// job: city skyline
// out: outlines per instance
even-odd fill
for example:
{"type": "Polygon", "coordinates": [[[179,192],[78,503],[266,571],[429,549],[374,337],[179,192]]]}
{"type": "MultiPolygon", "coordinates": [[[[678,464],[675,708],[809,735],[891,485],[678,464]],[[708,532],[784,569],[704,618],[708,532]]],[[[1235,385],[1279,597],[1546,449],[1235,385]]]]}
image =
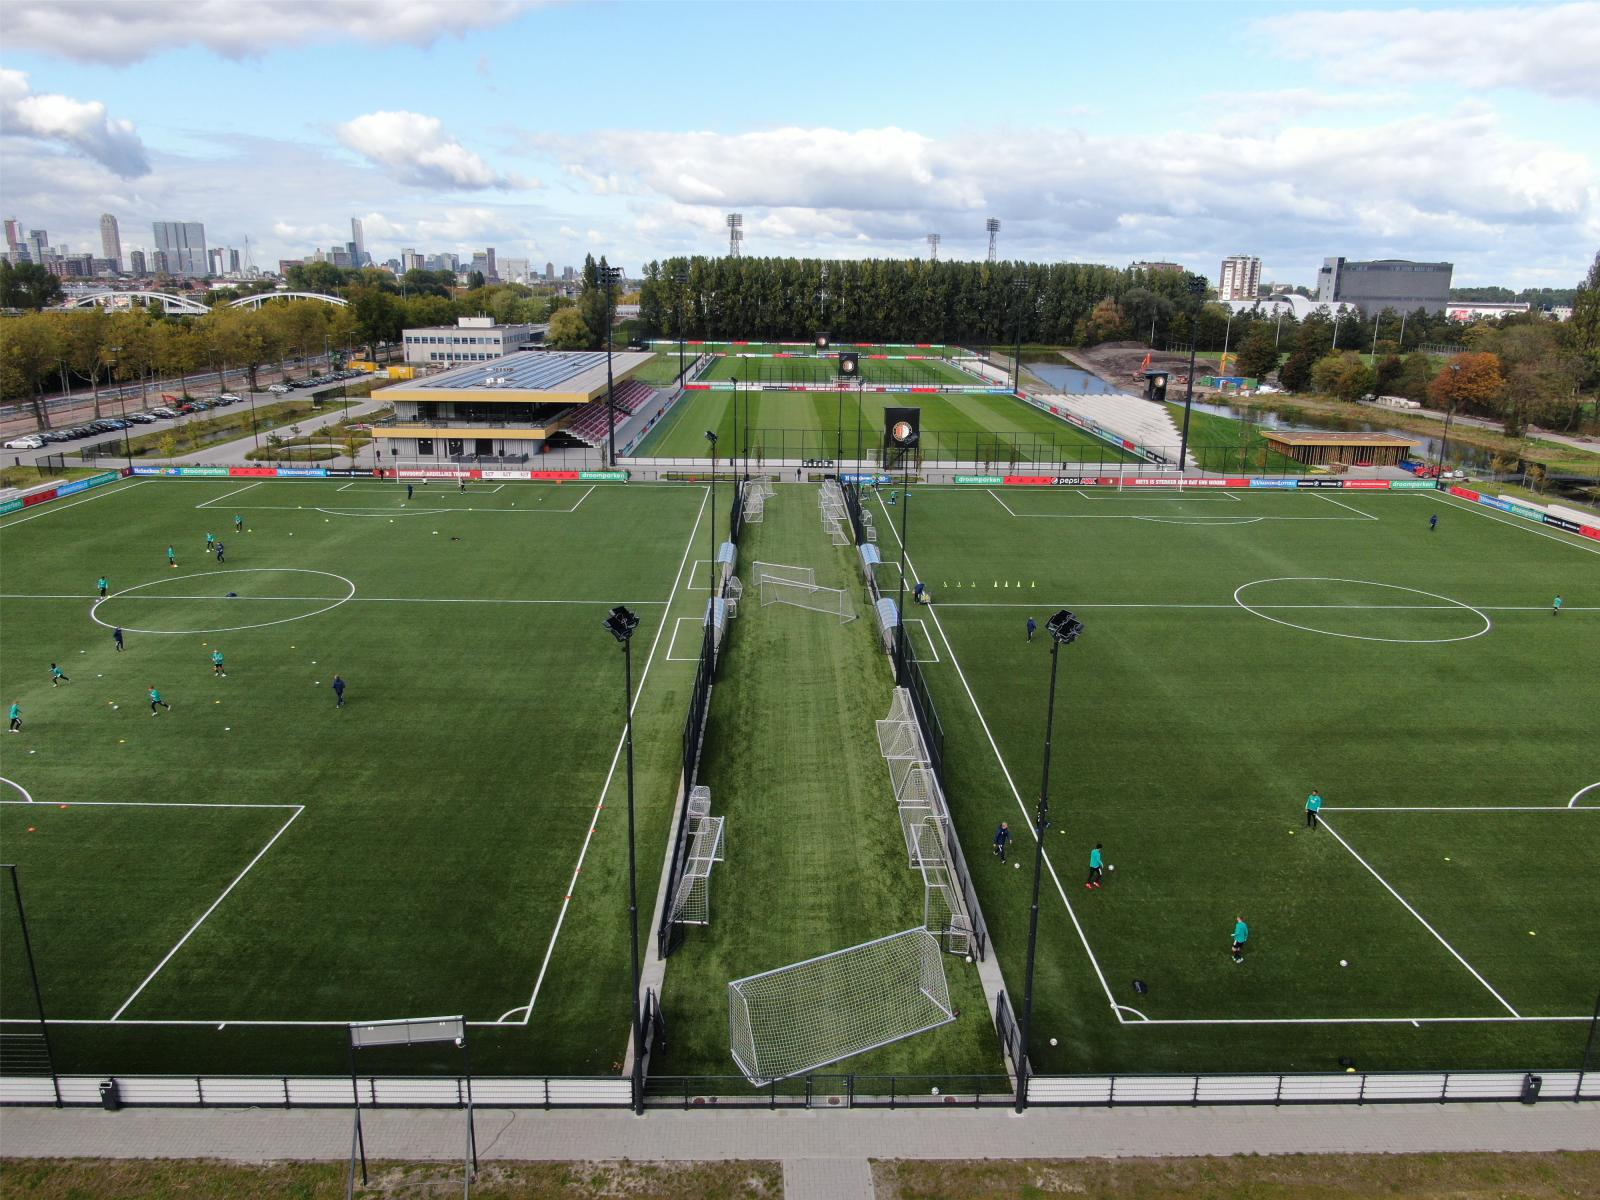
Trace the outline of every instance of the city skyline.
{"type": "MultiPolygon", "coordinates": [[[[1088,262],[1175,261],[1209,276],[1240,247],[1262,260],[1261,280],[1311,286],[1324,256],[1455,261],[1459,286],[1572,287],[1600,236],[1600,166],[1590,132],[1600,89],[1590,65],[1600,52],[1600,5],[1422,6],[1373,19],[1369,4],[1317,5],[1270,13],[1250,6],[934,6],[913,55],[828,54],[803,81],[786,82],[761,62],[721,56],[684,88],[652,83],[651,62],[692,62],[731,31],[747,42],[790,38],[799,10],[782,4],[741,8],[734,26],[709,5],[572,6],[410,4],[397,22],[356,1],[277,13],[275,3],[208,8],[206,21],[141,3],[69,5],[17,0],[0,17],[6,49],[0,56],[0,210],[77,248],[98,246],[101,213],[130,230],[189,213],[224,246],[249,246],[258,267],[354,244],[376,261],[497,248],[501,257],[572,263],[593,251],[636,271],[650,258],[727,252],[727,214],[743,213],[747,255],[926,258],[928,229],[941,231],[940,258],[987,258],[989,218],[1000,219],[999,258],[1088,262]],[[1028,72],[1022,100],[995,67],[988,88],[968,31],[975,22],[1073,48],[1071,72],[1028,72]],[[1246,56],[1254,68],[1250,89],[1221,90],[1129,55],[1157,21],[1170,41],[1246,56]],[[520,60],[581,61],[602,45],[618,47],[619,84],[590,93],[514,67],[520,60]],[[930,86],[955,63],[980,67],[972,89],[930,86]],[[176,76],[206,105],[172,107],[167,82],[176,76]]],[[[902,44],[910,31],[896,6],[852,6],[848,46],[902,44]]]]}

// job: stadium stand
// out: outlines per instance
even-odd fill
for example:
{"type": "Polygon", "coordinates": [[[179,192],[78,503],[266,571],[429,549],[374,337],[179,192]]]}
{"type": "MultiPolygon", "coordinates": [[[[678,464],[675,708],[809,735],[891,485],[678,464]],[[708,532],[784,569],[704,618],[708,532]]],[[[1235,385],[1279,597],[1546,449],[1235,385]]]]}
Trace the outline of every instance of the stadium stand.
{"type": "MultiPolygon", "coordinates": [[[[565,427],[565,432],[593,446],[598,446],[607,439],[607,405],[602,399],[583,406],[574,420],[565,427]]],[[[616,387],[614,393],[614,400],[618,421],[638,410],[654,396],[655,389],[640,381],[629,380],[616,387]]]]}

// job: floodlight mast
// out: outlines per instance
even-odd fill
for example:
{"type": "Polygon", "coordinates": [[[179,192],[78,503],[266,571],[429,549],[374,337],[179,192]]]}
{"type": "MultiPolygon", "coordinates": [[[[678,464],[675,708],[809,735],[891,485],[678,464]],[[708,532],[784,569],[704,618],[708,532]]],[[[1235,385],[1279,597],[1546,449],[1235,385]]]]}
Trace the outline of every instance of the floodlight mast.
{"type": "Polygon", "coordinates": [[[735,258],[741,257],[742,253],[743,231],[743,213],[729,213],[726,218],[726,224],[729,230],[729,256],[735,258]]]}
{"type": "Polygon", "coordinates": [[[639,624],[639,617],[623,605],[612,607],[604,623],[605,627],[621,645],[623,650],[625,691],[624,700],[626,739],[628,843],[629,853],[629,914],[632,981],[630,1011],[633,1053],[633,1101],[636,1114],[643,1115],[643,1079],[642,1066],[645,1050],[640,1009],[640,988],[641,980],[639,954],[634,764],[633,728],[632,723],[631,640],[639,624]]]}
{"type": "Polygon", "coordinates": [[[1022,1061],[1018,1066],[1017,1113],[1024,1111],[1027,1103],[1028,1077],[1031,1072],[1030,1037],[1039,906],[1045,833],[1049,826],[1049,785],[1059,650],[1061,646],[1076,641],[1083,631],[1083,624],[1071,611],[1062,609],[1047,620],[1046,628],[1052,641],[1050,682],[1047,705],[1042,778],[1035,816],[1034,829],[1036,844],[1023,1010],[1019,1029],[1022,1061]]]}
{"type": "Polygon", "coordinates": [[[601,283],[604,289],[604,304],[606,332],[607,406],[608,428],[608,465],[614,469],[616,465],[614,386],[612,370],[612,342],[615,284],[622,274],[621,268],[606,266],[603,258],[599,271],[601,283]]]}
{"type": "Polygon", "coordinates": [[[997,259],[997,240],[1001,225],[1000,221],[996,218],[989,218],[986,222],[986,227],[989,237],[987,262],[994,263],[997,259]]]}

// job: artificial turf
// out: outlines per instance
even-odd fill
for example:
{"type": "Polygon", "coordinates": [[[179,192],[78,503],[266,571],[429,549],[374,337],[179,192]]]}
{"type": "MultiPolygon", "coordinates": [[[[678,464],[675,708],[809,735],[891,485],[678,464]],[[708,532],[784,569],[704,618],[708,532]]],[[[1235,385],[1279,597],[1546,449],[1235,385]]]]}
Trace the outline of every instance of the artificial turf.
{"type": "MultiPolygon", "coordinates": [[[[678,774],[677,736],[692,669],[668,660],[656,634],[695,602],[674,587],[705,508],[704,487],[415,487],[313,480],[263,483],[135,480],[0,520],[5,596],[0,603],[0,664],[25,724],[2,743],[1,859],[17,864],[59,1068],[69,1071],[340,1071],[344,1020],[463,1013],[474,1026],[475,1065],[488,1073],[605,1073],[623,1056],[629,1013],[624,772],[614,769],[622,725],[622,664],[601,619],[612,604],[629,603],[642,618],[635,645],[637,784],[642,890],[658,876],[678,774]],[[208,530],[228,543],[225,565],[202,553],[208,530]],[[153,717],[144,693],[154,684],[174,707],[153,717]],[[113,595],[91,614],[96,577],[105,574],[113,595]],[[349,682],[345,709],[334,708],[333,673],[349,682]],[[72,682],[51,688],[49,662],[61,662],[72,682]],[[125,627],[127,652],[115,651],[108,624],[125,627]],[[224,651],[227,678],[213,676],[210,653],[224,651]]],[[[3,903],[5,1016],[33,1016],[9,885],[3,903]]],[[[396,1069],[440,1067],[424,1055],[396,1069]]]]}
{"type": "Polygon", "coordinates": [[[1577,1067],[1596,1005],[1600,934],[1591,914],[1600,831],[1600,775],[1587,683],[1600,659],[1600,566],[1593,543],[1480,510],[1439,494],[918,488],[912,492],[910,560],[936,597],[930,619],[945,661],[925,667],[944,721],[951,802],[1013,998],[1022,995],[1030,880],[974,851],[1004,818],[1019,830],[1023,858],[1040,778],[1050,653],[1044,619],[1063,606],[1080,614],[1087,631],[1061,651],[1045,879],[1032,1054],[1038,1071],[1337,1070],[1342,1057],[1365,1069],[1577,1067]],[[1115,868],[1100,890],[1085,890],[1088,851],[1098,842],[1115,868]],[[1314,787],[1326,798],[1324,829],[1305,829],[1302,803],[1314,787]],[[1237,915],[1253,929],[1242,965],[1228,954],[1237,915]],[[1042,629],[1030,644],[1023,624],[1031,614],[1042,629]],[[1550,600],[1559,591],[1568,609],[1553,618],[1550,600]]]}
{"type": "MultiPolygon", "coordinates": [[[[821,530],[816,487],[781,483],[759,523],[745,525],[739,544],[739,571],[747,590],[722,648],[699,780],[711,789],[712,812],[726,816],[727,859],[712,870],[710,925],[690,928],[684,944],[668,961],[663,1007],[670,1033],[665,1053],[652,1062],[652,1075],[733,1075],[737,1069],[729,1053],[727,984],[731,980],[922,925],[924,914],[922,877],[910,868],[890,778],[876,739],[875,723],[889,713],[894,683],[874,617],[863,601],[854,547],[835,547],[821,530]],[[761,606],[758,561],[813,567],[817,584],[846,590],[857,618],[852,621],[783,604],[761,606]]],[[[923,1076],[996,1075],[1003,1091],[1004,1072],[975,966],[945,955],[952,999],[962,1014],[955,1023],[829,1068],[835,1071],[923,1076]]],[[[840,996],[840,1004],[872,1004],[873,996],[840,996]]],[[[797,1020],[827,1021],[826,1012],[801,1012],[797,1020]]],[[[736,1092],[748,1086],[736,1078],[726,1085],[736,1092]]]]}

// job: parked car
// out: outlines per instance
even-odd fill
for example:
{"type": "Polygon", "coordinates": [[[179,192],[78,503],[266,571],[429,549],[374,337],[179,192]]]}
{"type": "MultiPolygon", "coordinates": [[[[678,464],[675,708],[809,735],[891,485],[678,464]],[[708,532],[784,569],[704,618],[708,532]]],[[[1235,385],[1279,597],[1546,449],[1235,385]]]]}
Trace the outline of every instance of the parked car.
{"type": "Polygon", "coordinates": [[[4,442],[4,447],[8,449],[38,449],[44,447],[44,439],[36,435],[27,435],[4,442]]]}
{"type": "Polygon", "coordinates": [[[277,395],[287,394],[291,389],[292,384],[280,383],[271,384],[267,390],[271,393],[277,395]]]}
{"type": "Polygon", "coordinates": [[[225,406],[240,402],[241,398],[237,395],[230,393],[224,393],[217,396],[213,403],[217,406],[225,406]]]}
{"type": "Polygon", "coordinates": [[[149,413],[159,419],[172,419],[179,415],[177,411],[169,407],[163,406],[149,410],[149,413]]]}
{"type": "Polygon", "coordinates": [[[159,418],[152,413],[145,412],[131,414],[128,420],[133,423],[142,424],[146,424],[155,423],[159,418]]]}

